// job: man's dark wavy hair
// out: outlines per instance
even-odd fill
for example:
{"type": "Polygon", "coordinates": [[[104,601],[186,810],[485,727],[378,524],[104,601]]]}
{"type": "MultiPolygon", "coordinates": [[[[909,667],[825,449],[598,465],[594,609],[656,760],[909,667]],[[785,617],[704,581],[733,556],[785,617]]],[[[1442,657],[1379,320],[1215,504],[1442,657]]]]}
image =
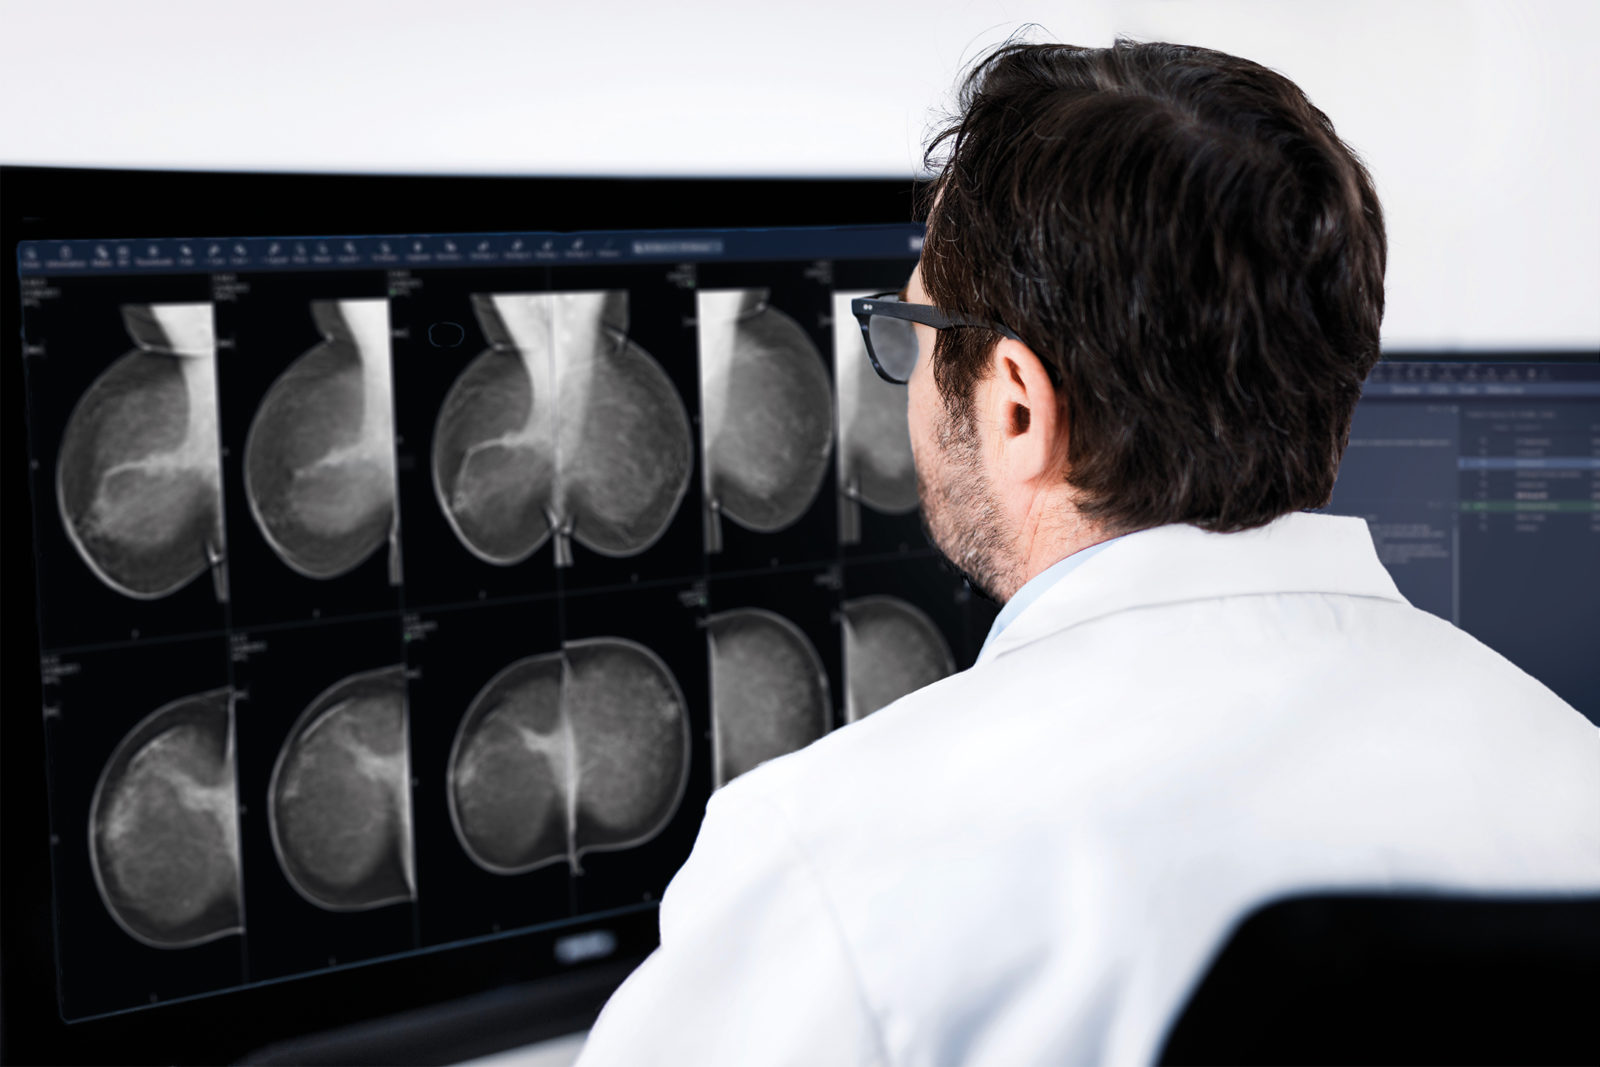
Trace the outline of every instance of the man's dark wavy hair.
{"type": "MultiPolygon", "coordinates": [[[[1064,468],[1086,517],[1117,533],[1175,522],[1228,532],[1262,525],[1283,514],[1328,503],[1363,381],[1378,358],[1386,248],[1381,209],[1369,174],[1322,114],[1289,79],[1253,62],[1198,47],[1119,40],[1109,49],[1008,42],[979,61],[962,84],[959,117],[933,138],[926,161],[939,176],[928,188],[928,233],[921,259],[924,287],[944,310],[1005,323],[1057,374],[1069,441],[1064,468]]],[[[986,329],[940,330],[934,358],[934,377],[950,414],[970,424],[972,392],[999,337],[986,329]]]]}

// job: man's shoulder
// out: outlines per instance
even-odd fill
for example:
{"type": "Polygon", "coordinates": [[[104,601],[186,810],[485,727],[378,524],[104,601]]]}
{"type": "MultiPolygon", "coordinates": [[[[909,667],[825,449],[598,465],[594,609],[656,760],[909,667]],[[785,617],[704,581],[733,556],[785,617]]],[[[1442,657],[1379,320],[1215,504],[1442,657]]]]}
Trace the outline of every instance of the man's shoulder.
{"type": "Polygon", "coordinates": [[[1408,753],[1417,766],[1467,767],[1559,758],[1562,749],[1596,740],[1595,728],[1542,683],[1452,624],[1395,600],[1314,595],[1238,598],[1154,606],[1097,618],[1051,633],[920,690],[798,752],[762,766],[734,784],[786,813],[800,834],[834,838],[922,822],[959,820],[966,809],[997,817],[1027,818],[1032,807],[1083,804],[1060,818],[1092,818],[1107,811],[1106,790],[1118,790],[1117,805],[1170,801],[1173,777],[1198,783],[1235,770],[1226,753],[1246,742],[1263,761],[1361,760],[1377,746],[1408,753]]]}
{"type": "Polygon", "coordinates": [[[1175,997],[1216,936],[1251,903],[1294,886],[1409,884],[1487,890],[1600,885],[1600,826],[1591,799],[1600,789],[1600,733],[1547,689],[1465,634],[1400,602],[1299,596],[1159,606],[1095,619],[1033,640],[943,680],[732,782],[714,797],[707,817],[732,836],[714,880],[798,880],[822,902],[880,1025],[933,1033],[991,994],[1057,990],[1045,959],[1092,978],[1138,945],[1158,944],[1159,1008],[1175,997]]]}
{"type": "MultiPolygon", "coordinates": [[[[719,790],[711,807],[761,812],[776,822],[806,859],[812,873],[842,897],[845,910],[867,881],[917,881],[954,841],[968,835],[977,842],[1014,816],[1011,803],[989,787],[1008,751],[1022,751],[1032,747],[1011,728],[985,717],[993,691],[987,680],[992,670],[982,667],[962,671],[904,697],[868,717],[834,731],[801,750],[760,765],[719,790]]],[[[1040,771],[1011,759],[1011,772],[1020,780],[1039,781],[1040,771]]]]}

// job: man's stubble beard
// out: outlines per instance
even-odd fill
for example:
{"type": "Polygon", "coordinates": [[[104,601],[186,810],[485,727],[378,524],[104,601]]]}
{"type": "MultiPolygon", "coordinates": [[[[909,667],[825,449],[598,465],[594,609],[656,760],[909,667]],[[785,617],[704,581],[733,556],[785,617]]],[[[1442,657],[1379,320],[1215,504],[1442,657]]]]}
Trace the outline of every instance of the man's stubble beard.
{"type": "Polygon", "coordinates": [[[1012,539],[995,493],[982,468],[980,435],[970,412],[957,413],[946,411],[936,430],[936,450],[930,479],[919,466],[916,473],[923,525],[932,543],[980,593],[1001,603],[1013,590],[1009,545],[1012,539]]]}

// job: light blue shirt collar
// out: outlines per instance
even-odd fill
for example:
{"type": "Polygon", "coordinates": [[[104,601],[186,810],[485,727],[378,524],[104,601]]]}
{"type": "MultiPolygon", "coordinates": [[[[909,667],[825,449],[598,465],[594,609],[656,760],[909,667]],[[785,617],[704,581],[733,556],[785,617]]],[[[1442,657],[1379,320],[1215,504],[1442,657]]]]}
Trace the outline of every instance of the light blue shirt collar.
{"type": "Polygon", "coordinates": [[[980,661],[989,647],[1007,626],[1042,595],[1095,555],[1121,538],[1116,537],[1080,550],[1055,563],[1026,582],[1003,607],[994,621],[978,656],[980,661]]]}

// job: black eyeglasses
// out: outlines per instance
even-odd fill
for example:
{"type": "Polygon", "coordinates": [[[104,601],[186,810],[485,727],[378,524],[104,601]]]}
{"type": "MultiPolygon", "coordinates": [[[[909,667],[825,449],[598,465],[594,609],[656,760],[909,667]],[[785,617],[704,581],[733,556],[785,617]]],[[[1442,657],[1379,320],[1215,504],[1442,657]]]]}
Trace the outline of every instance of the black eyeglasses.
{"type": "Polygon", "coordinates": [[[850,308],[860,324],[869,359],[880,377],[893,384],[904,384],[909,380],[918,359],[918,346],[913,324],[919,323],[938,329],[957,327],[974,327],[990,329],[1011,340],[1021,340],[1016,334],[998,323],[949,315],[934,306],[904,302],[896,291],[852,299],[850,308]]]}

